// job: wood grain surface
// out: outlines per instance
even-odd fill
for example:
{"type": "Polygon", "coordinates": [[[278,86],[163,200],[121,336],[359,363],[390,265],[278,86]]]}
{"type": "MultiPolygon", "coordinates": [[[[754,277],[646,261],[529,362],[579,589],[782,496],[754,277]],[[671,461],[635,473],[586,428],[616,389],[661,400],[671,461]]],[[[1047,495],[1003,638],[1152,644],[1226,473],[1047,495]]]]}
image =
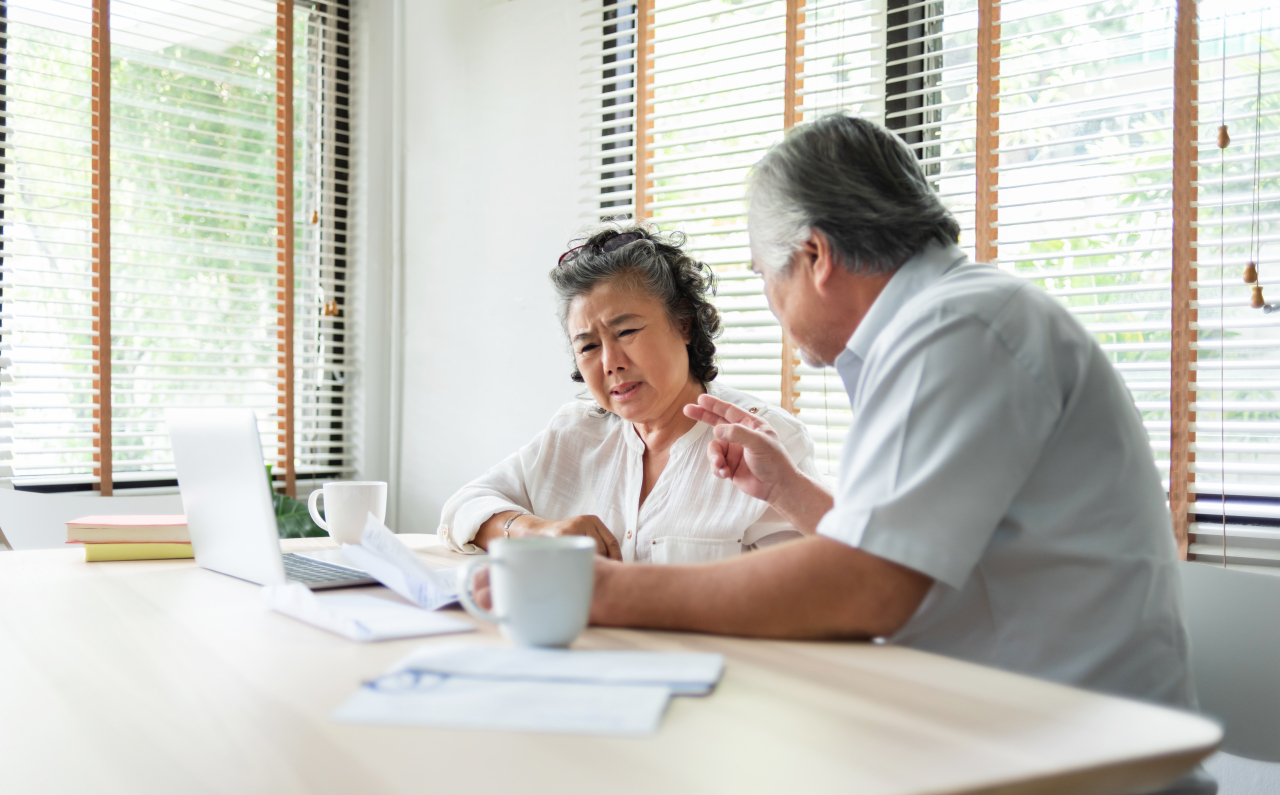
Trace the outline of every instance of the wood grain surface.
{"type": "MultiPolygon", "coordinates": [[[[662,792],[915,794],[920,793],[1118,793],[1142,791],[1169,780],[1212,751],[1221,737],[1217,726],[1199,717],[1050,684],[905,648],[863,643],[760,641],[675,633],[590,629],[575,648],[719,651],[728,657],[725,679],[708,698],[674,698],[657,735],[642,740],[351,726],[330,722],[327,716],[357,688],[420,644],[438,642],[506,643],[487,625],[477,634],[370,644],[354,643],[265,609],[256,586],[179,561],[84,563],[82,549],[0,553],[0,793],[421,793],[662,792]]],[[[427,536],[404,536],[432,566],[457,565],[460,559],[427,536]]],[[[331,541],[308,539],[282,542],[287,549],[329,548],[331,541]]],[[[395,600],[384,588],[366,590],[395,600]]]]}

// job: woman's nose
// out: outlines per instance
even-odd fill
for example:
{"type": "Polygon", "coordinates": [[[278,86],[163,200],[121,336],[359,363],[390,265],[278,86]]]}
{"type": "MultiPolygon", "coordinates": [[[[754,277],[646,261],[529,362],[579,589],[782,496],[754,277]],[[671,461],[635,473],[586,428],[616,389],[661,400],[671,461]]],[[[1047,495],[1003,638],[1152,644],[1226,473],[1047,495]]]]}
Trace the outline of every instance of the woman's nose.
{"type": "Polygon", "coordinates": [[[603,344],[603,364],[607,374],[612,375],[617,371],[626,369],[628,363],[620,345],[613,342],[607,342],[603,344]]]}

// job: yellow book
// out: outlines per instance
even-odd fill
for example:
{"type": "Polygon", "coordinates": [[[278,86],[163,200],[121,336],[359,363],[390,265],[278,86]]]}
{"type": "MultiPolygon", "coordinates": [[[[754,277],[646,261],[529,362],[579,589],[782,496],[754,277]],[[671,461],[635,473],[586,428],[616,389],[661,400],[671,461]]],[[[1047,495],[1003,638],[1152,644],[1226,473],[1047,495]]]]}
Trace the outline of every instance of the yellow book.
{"type": "Polygon", "coordinates": [[[89,562],[135,560],[174,559],[193,558],[192,545],[187,543],[85,543],[85,560],[89,562]]]}

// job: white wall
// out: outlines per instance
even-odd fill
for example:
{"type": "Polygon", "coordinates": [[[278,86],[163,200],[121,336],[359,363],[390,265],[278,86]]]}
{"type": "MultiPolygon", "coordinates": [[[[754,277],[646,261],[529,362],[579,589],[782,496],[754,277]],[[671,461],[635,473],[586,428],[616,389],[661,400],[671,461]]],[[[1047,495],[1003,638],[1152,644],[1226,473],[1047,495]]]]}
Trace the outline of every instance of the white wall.
{"type": "Polygon", "coordinates": [[[354,4],[355,49],[354,138],[358,200],[354,203],[356,263],[355,312],[358,327],[354,336],[360,368],[355,387],[355,413],[362,468],[356,479],[390,481],[393,416],[393,352],[392,281],[396,271],[396,168],[392,119],[395,113],[395,4],[389,0],[371,0],[354,4]]]}
{"type": "Polygon", "coordinates": [[[583,164],[579,161],[580,5],[577,0],[407,0],[395,7],[403,53],[401,125],[402,263],[398,300],[402,318],[397,356],[401,367],[399,448],[390,465],[399,485],[391,512],[398,532],[434,532],[443,502],[460,486],[520,447],[543,427],[555,409],[579,390],[567,377],[571,364],[557,323],[547,274],[579,225],[578,194],[583,164]]]}

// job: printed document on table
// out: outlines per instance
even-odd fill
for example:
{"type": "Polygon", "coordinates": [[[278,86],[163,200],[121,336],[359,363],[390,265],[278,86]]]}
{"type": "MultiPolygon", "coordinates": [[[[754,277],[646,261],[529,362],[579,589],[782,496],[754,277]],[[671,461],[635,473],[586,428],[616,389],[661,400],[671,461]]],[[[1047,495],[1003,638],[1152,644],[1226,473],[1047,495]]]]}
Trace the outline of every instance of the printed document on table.
{"type": "Polygon", "coordinates": [[[671,692],[661,686],[605,686],[580,683],[490,680],[427,674],[398,682],[393,678],[380,685],[366,684],[332,714],[333,720],[344,723],[584,735],[637,736],[652,734],[658,728],[671,692]]]}
{"type": "Polygon", "coordinates": [[[658,685],[670,688],[675,695],[703,695],[709,692],[721,678],[725,666],[722,654],[701,653],[489,647],[459,643],[427,645],[416,650],[398,664],[397,668],[449,675],[493,679],[511,679],[629,685],[658,685]]]}

